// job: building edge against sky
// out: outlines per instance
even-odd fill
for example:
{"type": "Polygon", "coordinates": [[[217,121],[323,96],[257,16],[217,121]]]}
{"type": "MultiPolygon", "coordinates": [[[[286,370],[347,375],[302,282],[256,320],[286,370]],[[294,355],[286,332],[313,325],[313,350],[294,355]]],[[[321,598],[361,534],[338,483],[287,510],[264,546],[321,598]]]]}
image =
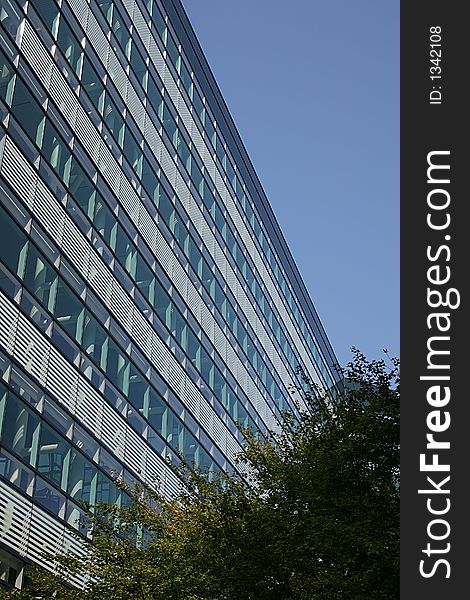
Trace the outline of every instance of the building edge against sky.
{"type": "Polygon", "coordinates": [[[81,550],[70,529],[79,527],[80,502],[127,502],[127,498],[113,483],[113,473],[154,484],[157,477],[168,495],[178,489],[179,480],[167,464],[181,456],[203,468],[234,472],[234,456],[244,442],[236,423],[274,431],[283,411],[308,408],[302,396],[291,389],[301,384],[298,365],[323,389],[342,385],[334,353],[180,1],[166,0],[0,0],[0,374],[0,578],[5,584],[20,585],[24,562],[43,562],[42,551],[81,550]]]}

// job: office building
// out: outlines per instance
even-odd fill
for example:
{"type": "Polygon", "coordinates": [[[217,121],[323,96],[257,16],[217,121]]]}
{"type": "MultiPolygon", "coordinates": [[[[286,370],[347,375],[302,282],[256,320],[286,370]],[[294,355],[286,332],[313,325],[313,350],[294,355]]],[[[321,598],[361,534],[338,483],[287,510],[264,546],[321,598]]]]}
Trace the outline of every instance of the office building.
{"type": "Polygon", "coordinates": [[[285,411],[308,409],[301,395],[290,388],[300,383],[298,365],[323,389],[341,386],[333,352],[239,136],[179,0],[0,0],[0,545],[1,579],[7,585],[21,585],[23,564],[31,561],[43,564],[42,551],[80,551],[71,529],[80,527],[81,502],[126,502],[124,494],[113,484],[114,475],[160,484],[168,495],[178,490],[179,480],[168,464],[181,456],[209,472],[237,470],[234,457],[244,442],[237,424],[273,431],[285,411]]]}

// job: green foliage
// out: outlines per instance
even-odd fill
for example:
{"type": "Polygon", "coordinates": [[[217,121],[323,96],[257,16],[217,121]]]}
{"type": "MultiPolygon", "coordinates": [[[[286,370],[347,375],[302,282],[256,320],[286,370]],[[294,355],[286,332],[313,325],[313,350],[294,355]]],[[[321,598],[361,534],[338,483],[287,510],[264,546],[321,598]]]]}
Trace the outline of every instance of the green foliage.
{"type": "Polygon", "coordinates": [[[389,370],[384,361],[369,362],[354,349],[354,359],[346,371],[347,392],[333,404],[312,388],[307,397],[314,410],[297,421],[286,415],[286,424],[278,436],[276,445],[247,431],[247,448],[242,458],[252,472],[252,486],[238,477],[210,482],[204,475],[185,470],[186,491],[171,503],[150,489],[139,487],[132,490],[134,500],[127,509],[101,505],[89,514],[93,528],[93,538],[86,541],[87,558],[57,557],[57,575],[39,570],[31,575],[31,583],[24,591],[12,593],[9,597],[69,600],[153,599],[178,600],[363,600],[368,597],[378,600],[398,599],[399,521],[399,386],[398,361],[393,360],[389,370]],[[71,574],[82,574],[89,580],[83,590],[66,589],[64,582],[71,574]]]}

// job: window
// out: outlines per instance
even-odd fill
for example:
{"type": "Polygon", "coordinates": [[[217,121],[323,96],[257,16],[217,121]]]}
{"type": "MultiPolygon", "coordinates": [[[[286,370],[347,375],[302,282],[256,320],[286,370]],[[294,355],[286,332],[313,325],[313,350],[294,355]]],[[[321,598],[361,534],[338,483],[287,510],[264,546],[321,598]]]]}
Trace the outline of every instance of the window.
{"type": "Polygon", "coordinates": [[[189,97],[192,98],[193,90],[193,84],[190,72],[180,57],[180,66],[179,70],[181,82],[189,97]]]}
{"type": "Polygon", "coordinates": [[[22,18],[22,14],[15,6],[15,2],[10,0],[3,0],[0,7],[0,22],[3,27],[13,38],[16,36],[17,30],[22,18]]]}
{"type": "Polygon", "coordinates": [[[184,139],[182,138],[180,133],[178,133],[177,152],[178,155],[181,160],[181,162],[190,175],[191,173],[192,157],[188,146],[184,139]]]}
{"type": "Polygon", "coordinates": [[[11,106],[12,113],[34,143],[40,146],[42,139],[42,135],[44,127],[45,116],[41,108],[21,79],[16,78],[15,89],[11,106]]]}
{"type": "Polygon", "coordinates": [[[114,9],[112,0],[99,0],[99,2],[98,3],[103,13],[109,24],[110,23],[112,22],[113,7],[114,9]]]}
{"type": "Polygon", "coordinates": [[[17,459],[4,450],[0,450],[0,476],[1,476],[20,489],[30,495],[32,494],[32,489],[34,480],[34,476],[32,471],[26,467],[17,459]]]}
{"type": "Polygon", "coordinates": [[[152,20],[163,41],[165,40],[167,31],[165,22],[164,18],[160,12],[155,2],[153,2],[152,20]]]}
{"type": "Polygon", "coordinates": [[[73,157],[70,171],[69,184],[69,191],[71,195],[86,215],[91,219],[93,218],[95,191],[95,189],[91,181],[77,161],[73,157]]]}
{"type": "Polygon", "coordinates": [[[148,419],[151,426],[164,437],[166,438],[168,426],[168,417],[169,407],[160,395],[151,387],[149,394],[148,419]]]}
{"type": "Polygon", "coordinates": [[[13,273],[17,274],[21,277],[23,275],[24,265],[28,242],[25,234],[0,205],[0,228],[2,233],[0,237],[0,259],[13,273]]]}
{"type": "Polygon", "coordinates": [[[200,120],[203,126],[204,126],[206,119],[206,110],[202,99],[196,89],[194,89],[193,96],[193,101],[194,109],[200,120]]]}
{"type": "Polygon", "coordinates": [[[14,72],[12,67],[10,63],[0,49],[0,98],[6,102],[7,104],[11,104],[13,90],[14,76],[14,72]]]}
{"type": "Polygon", "coordinates": [[[162,322],[166,324],[166,316],[168,308],[171,303],[170,299],[167,293],[158,281],[156,279],[155,284],[156,288],[155,293],[155,298],[154,307],[155,311],[162,322]]]}
{"type": "Polygon", "coordinates": [[[105,371],[110,380],[126,395],[128,395],[129,387],[129,374],[130,364],[128,359],[113,340],[109,339],[108,343],[107,362],[105,371]]]}
{"type": "Polygon", "coordinates": [[[35,2],[34,7],[46,25],[52,36],[55,38],[59,21],[59,8],[54,0],[41,0],[41,2],[35,2]]]}
{"type": "Polygon", "coordinates": [[[76,450],[72,448],[70,456],[69,473],[68,487],[67,492],[74,498],[89,503],[93,503],[96,495],[96,490],[97,468],[91,463],[80,453],[76,450]]]}
{"type": "Polygon", "coordinates": [[[37,467],[42,476],[59,486],[65,489],[68,469],[68,462],[69,444],[46,423],[42,421],[41,426],[38,454],[37,467]]]}
{"type": "Polygon", "coordinates": [[[204,180],[202,172],[197,163],[193,160],[191,167],[191,173],[192,181],[194,185],[201,197],[205,196],[204,195],[204,180]]]}
{"type": "Polygon", "coordinates": [[[159,120],[163,120],[163,116],[164,106],[163,99],[160,90],[157,86],[153,78],[149,78],[148,83],[148,93],[147,91],[148,98],[148,102],[153,108],[158,116],[159,120]]]}
{"type": "Polygon", "coordinates": [[[172,142],[173,142],[174,138],[177,133],[177,126],[175,121],[173,117],[166,104],[163,104],[162,113],[162,120],[163,128],[172,142]]]}
{"type": "Polygon", "coordinates": [[[100,114],[103,114],[103,109],[105,90],[102,82],[99,78],[91,63],[87,57],[84,56],[81,80],[84,91],[85,90],[93,104],[100,114]]]}
{"type": "Polygon", "coordinates": [[[115,217],[102,198],[96,193],[95,209],[94,210],[93,223],[95,227],[113,251],[116,246],[116,242],[117,222],[115,217]]]}
{"type": "Polygon", "coordinates": [[[111,480],[102,473],[98,472],[97,478],[96,499],[96,503],[119,504],[121,493],[116,486],[111,480]]]}
{"type": "Polygon", "coordinates": [[[100,365],[103,371],[106,364],[107,354],[107,343],[108,337],[105,331],[102,327],[90,313],[86,311],[84,320],[83,339],[82,346],[85,351],[94,361],[98,365],[100,365]]]}
{"type": "Polygon", "coordinates": [[[207,134],[207,136],[210,141],[212,145],[215,145],[215,129],[212,122],[209,117],[206,120],[205,127],[207,134]]]}
{"type": "Polygon", "coordinates": [[[126,127],[124,135],[123,152],[125,157],[129,162],[138,177],[140,178],[142,174],[142,166],[143,156],[142,151],[132,135],[129,129],[126,127]]]}
{"type": "Polygon", "coordinates": [[[34,499],[44,507],[50,511],[55,515],[62,517],[65,506],[65,497],[50,484],[40,478],[37,477],[34,494],[34,499]]]}
{"type": "Polygon", "coordinates": [[[167,54],[174,66],[176,67],[179,55],[178,47],[172,35],[167,31],[167,37],[166,44],[167,54]]]}
{"type": "Polygon", "coordinates": [[[80,344],[83,329],[84,317],[85,312],[83,304],[66,284],[59,278],[56,296],[54,314],[61,327],[75,340],[80,344]]]}
{"type": "Polygon", "coordinates": [[[110,130],[114,138],[122,149],[123,145],[124,133],[124,121],[120,113],[114,103],[106,93],[103,112],[103,119],[110,130]]]}
{"type": "Polygon", "coordinates": [[[201,348],[199,340],[192,330],[188,328],[187,334],[186,347],[186,351],[189,358],[194,367],[199,370],[200,366],[200,360],[201,348]]]}
{"type": "Polygon", "coordinates": [[[136,259],[137,251],[135,246],[120,224],[117,224],[116,246],[115,253],[117,258],[131,276],[133,278],[135,277],[136,267],[136,259]]]}
{"type": "Polygon", "coordinates": [[[111,20],[107,19],[117,40],[119,45],[128,59],[130,56],[131,44],[131,40],[129,32],[126,27],[124,21],[122,17],[119,13],[116,7],[114,7],[111,20]]]}
{"type": "Polygon", "coordinates": [[[146,63],[139,52],[135,43],[132,46],[130,58],[130,63],[132,70],[136,76],[139,82],[142,86],[144,90],[147,90],[148,70],[146,63]]]}
{"type": "Polygon", "coordinates": [[[64,183],[67,185],[69,181],[72,156],[70,151],[64,142],[59,136],[54,126],[47,120],[45,126],[42,144],[42,150],[46,158],[64,183]]]}
{"type": "Polygon", "coordinates": [[[58,276],[56,272],[32,244],[30,244],[27,256],[26,265],[23,280],[25,285],[44,307],[53,313],[58,282],[58,276]]]}
{"type": "Polygon", "coordinates": [[[26,463],[35,466],[37,453],[40,418],[12,393],[8,393],[6,397],[6,409],[4,414],[2,432],[2,444],[8,449],[16,454],[26,463]]]}
{"type": "Polygon", "coordinates": [[[201,351],[200,372],[203,378],[211,389],[213,386],[213,377],[214,365],[212,359],[208,353],[202,348],[201,351]]]}
{"type": "Polygon", "coordinates": [[[62,19],[60,23],[57,39],[58,45],[62,52],[77,76],[80,76],[81,69],[83,58],[83,52],[80,45],[76,39],[67,23],[62,19]]]}
{"type": "Polygon", "coordinates": [[[136,273],[135,278],[136,284],[139,289],[152,306],[155,298],[155,281],[154,276],[152,271],[141,257],[140,255],[137,255],[137,260],[136,273]]]}
{"type": "Polygon", "coordinates": [[[158,203],[158,208],[161,215],[163,219],[169,228],[175,211],[175,207],[163,188],[160,185],[160,191],[158,203]]]}
{"type": "Polygon", "coordinates": [[[144,417],[148,418],[149,402],[149,385],[138,370],[131,363],[130,367],[129,386],[128,397],[133,406],[137,408],[142,413],[144,417]]]}

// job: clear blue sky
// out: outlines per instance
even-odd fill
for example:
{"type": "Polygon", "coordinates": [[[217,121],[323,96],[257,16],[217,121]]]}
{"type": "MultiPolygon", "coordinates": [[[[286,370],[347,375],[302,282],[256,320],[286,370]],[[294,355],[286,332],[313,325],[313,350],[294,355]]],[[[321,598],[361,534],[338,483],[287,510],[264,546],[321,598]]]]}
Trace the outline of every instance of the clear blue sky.
{"type": "Polygon", "coordinates": [[[399,356],[399,0],[393,0],[237,0],[183,0],[183,3],[269,199],[301,273],[341,364],[350,360],[350,346],[358,346],[370,359],[382,357],[383,347],[395,356],[399,356]]]}

